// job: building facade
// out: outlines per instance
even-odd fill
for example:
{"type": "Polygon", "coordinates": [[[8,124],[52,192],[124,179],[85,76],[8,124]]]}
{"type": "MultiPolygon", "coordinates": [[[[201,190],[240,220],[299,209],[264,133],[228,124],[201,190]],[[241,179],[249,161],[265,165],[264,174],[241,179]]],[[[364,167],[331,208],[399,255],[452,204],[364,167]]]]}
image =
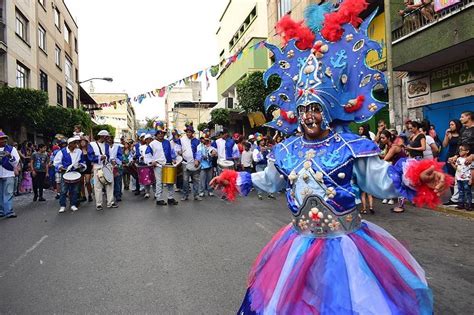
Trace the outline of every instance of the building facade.
{"type": "Polygon", "coordinates": [[[208,123],[211,119],[211,112],[217,104],[216,102],[190,102],[185,101],[181,102],[176,102],[174,107],[173,112],[175,118],[173,122],[173,128],[181,131],[185,130],[186,124],[192,124],[196,131],[200,123],[208,123]]]}
{"type": "Polygon", "coordinates": [[[125,101],[122,100],[128,100],[128,94],[124,93],[89,93],[90,95],[98,104],[116,102],[114,106],[104,107],[99,111],[94,111],[95,122],[98,124],[107,124],[113,126],[116,130],[114,141],[118,143],[123,136],[126,139],[131,139],[135,138],[137,128],[135,111],[132,105],[125,101]]]}
{"type": "Polygon", "coordinates": [[[48,93],[50,105],[55,105],[72,108],[78,108],[80,103],[79,77],[78,36],[78,27],[63,0],[0,0],[0,84],[16,87],[42,90],[48,93]]]}
{"type": "Polygon", "coordinates": [[[219,21],[219,27],[216,33],[220,62],[221,60],[221,71],[217,78],[218,100],[226,105],[227,108],[235,108],[237,101],[236,84],[241,79],[249,72],[266,70],[269,65],[268,52],[264,49],[249,49],[254,45],[267,38],[267,5],[265,0],[229,0],[227,5],[219,21]],[[234,62],[226,63],[227,58],[240,52],[243,52],[234,62]]]}
{"type": "MultiPolygon", "coordinates": [[[[201,96],[202,89],[201,82],[189,82],[182,86],[175,86],[166,94],[165,99],[165,121],[169,129],[174,129],[181,128],[185,123],[188,118],[188,113],[183,112],[178,108],[178,104],[190,104],[195,103],[197,104],[202,101],[201,96]]],[[[202,115],[208,117],[204,114],[206,110],[204,109],[202,115]]],[[[204,118],[201,122],[205,122],[204,118]]]]}
{"type": "Polygon", "coordinates": [[[400,14],[400,10],[405,10],[402,3],[391,7],[392,32],[393,69],[404,73],[400,86],[402,99],[401,106],[402,119],[428,119],[436,128],[437,134],[443,136],[451,119],[458,119],[462,111],[474,109],[474,23],[472,23],[474,11],[474,2],[470,0],[461,0],[445,1],[435,0],[429,5],[423,8],[400,14]],[[426,14],[426,10],[433,12],[432,18],[426,14]]]}

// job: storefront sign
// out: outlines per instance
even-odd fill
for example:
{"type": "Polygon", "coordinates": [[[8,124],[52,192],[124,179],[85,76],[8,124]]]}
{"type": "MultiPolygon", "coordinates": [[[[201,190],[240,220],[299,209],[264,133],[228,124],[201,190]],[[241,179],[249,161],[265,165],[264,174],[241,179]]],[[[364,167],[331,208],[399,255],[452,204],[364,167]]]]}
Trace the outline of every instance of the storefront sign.
{"type": "Polygon", "coordinates": [[[448,7],[460,2],[460,0],[435,0],[434,3],[434,7],[436,12],[440,11],[448,7]]]}
{"type": "Polygon", "coordinates": [[[408,108],[412,108],[427,105],[431,103],[430,92],[430,81],[428,76],[424,77],[411,80],[407,81],[406,88],[408,108]]]}
{"type": "Polygon", "coordinates": [[[436,70],[431,73],[431,90],[435,92],[443,90],[450,89],[467,84],[474,83],[474,59],[464,61],[436,70]]]}
{"type": "Polygon", "coordinates": [[[434,92],[431,93],[431,103],[436,103],[451,100],[470,96],[474,96],[474,83],[470,83],[470,84],[460,86],[445,90],[434,92]]]}
{"type": "Polygon", "coordinates": [[[382,56],[380,57],[376,51],[371,51],[367,54],[366,61],[368,66],[378,70],[382,71],[386,70],[386,48],[385,25],[385,19],[384,12],[375,17],[370,24],[367,32],[370,39],[376,41],[381,45],[382,49],[382,56]]]}

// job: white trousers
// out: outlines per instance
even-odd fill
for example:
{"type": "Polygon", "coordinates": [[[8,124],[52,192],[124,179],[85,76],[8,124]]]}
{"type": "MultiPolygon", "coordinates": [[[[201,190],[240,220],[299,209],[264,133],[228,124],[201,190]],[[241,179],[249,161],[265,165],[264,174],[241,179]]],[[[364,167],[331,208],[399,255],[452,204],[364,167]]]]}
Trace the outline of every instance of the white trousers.
{"type": "Polygon", "coordinates": [[[105,188],[107,199],[107,206],[113,205],[114,201],[113,190],[114,184],[112,179],[112,184],[104,185],[99,181],[98,177],[97,172],[99,168],[94,166],[94,189],[96,204],[96,206],[104,206],[102,205],[103,199],[103,193],[102,189],[105,188]]]}

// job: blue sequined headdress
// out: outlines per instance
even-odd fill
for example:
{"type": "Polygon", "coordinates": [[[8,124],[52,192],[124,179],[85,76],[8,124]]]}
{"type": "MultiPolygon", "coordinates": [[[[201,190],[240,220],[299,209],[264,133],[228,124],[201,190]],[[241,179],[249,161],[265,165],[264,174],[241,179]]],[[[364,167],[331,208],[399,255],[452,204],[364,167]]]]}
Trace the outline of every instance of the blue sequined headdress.
{"type": "Polygon", "coordinates": [[[367,29],[376,12],[373,12],[357,29],[350,24],[344,24],[342,28],[344,32],[342,38],[334,43],[323,38],[320,33],[317,33],[312,49],[299,50],[295,39],[290,40],[282,49],[266,42],[266,47],[274,54],[275,62],[264,74],[264,80],[267,84],[269,77],[275,74],[281,78],[281,83],[278,89],[268,95],[265,101],[265,108],[268,111],[279,107],[281,115],[266,125],[288,134],[292,134],[297,130],[299,123],[297,111],[298,107],[316,103],[320,104],[323,114],[323,129],[332,123],[346,124],[352,122],[363,122],[368,120],[380,110],[386,103],[378,100],[373,96],[374,89],[386,89],[385,77],[383,73],[367,66],[365,59],[369,51],[374,50],[381,56],[382,50],[380,44],[368,38],[367,29]]]}

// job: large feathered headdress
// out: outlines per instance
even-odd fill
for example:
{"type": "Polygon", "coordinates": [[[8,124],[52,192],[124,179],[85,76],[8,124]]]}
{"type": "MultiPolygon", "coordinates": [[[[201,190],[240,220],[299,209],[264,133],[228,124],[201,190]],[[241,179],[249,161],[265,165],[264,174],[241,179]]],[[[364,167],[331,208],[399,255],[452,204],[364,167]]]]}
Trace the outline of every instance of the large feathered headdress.
{"type": "Polygon", "coordinates": [[[364,22],[358,16],[367,6],[366,0],[345,0],[334,13],[329,11],[333,9],[328,5],[311,5],[305,12],[306,22],[311,28],[307,27],[300,22],[293,22],[287,15],[277,24],[277,32],[282,36],[284,45],[281,49],[266,42],[266,47],[274,54],[275,62],[264,74],[265,83],[273,74],[282,78],[279,88],[266,97],[265,110],[280,108],[280,115],[266,125],[288,134],[295,133],[299,124],[297,111],[298,107],[316,103],[321,105],[325,126],[335,121],[344,124],[352,122],[363,122],[368,120],[386,104],[373,97],[374,89],[386,89],[385,75],[381,72],[368,67],[365,60],[369,51],[374,50],[381,54],[381,46],[367,37],[367,29],[376,12],[372,13],[364,22]]]}

